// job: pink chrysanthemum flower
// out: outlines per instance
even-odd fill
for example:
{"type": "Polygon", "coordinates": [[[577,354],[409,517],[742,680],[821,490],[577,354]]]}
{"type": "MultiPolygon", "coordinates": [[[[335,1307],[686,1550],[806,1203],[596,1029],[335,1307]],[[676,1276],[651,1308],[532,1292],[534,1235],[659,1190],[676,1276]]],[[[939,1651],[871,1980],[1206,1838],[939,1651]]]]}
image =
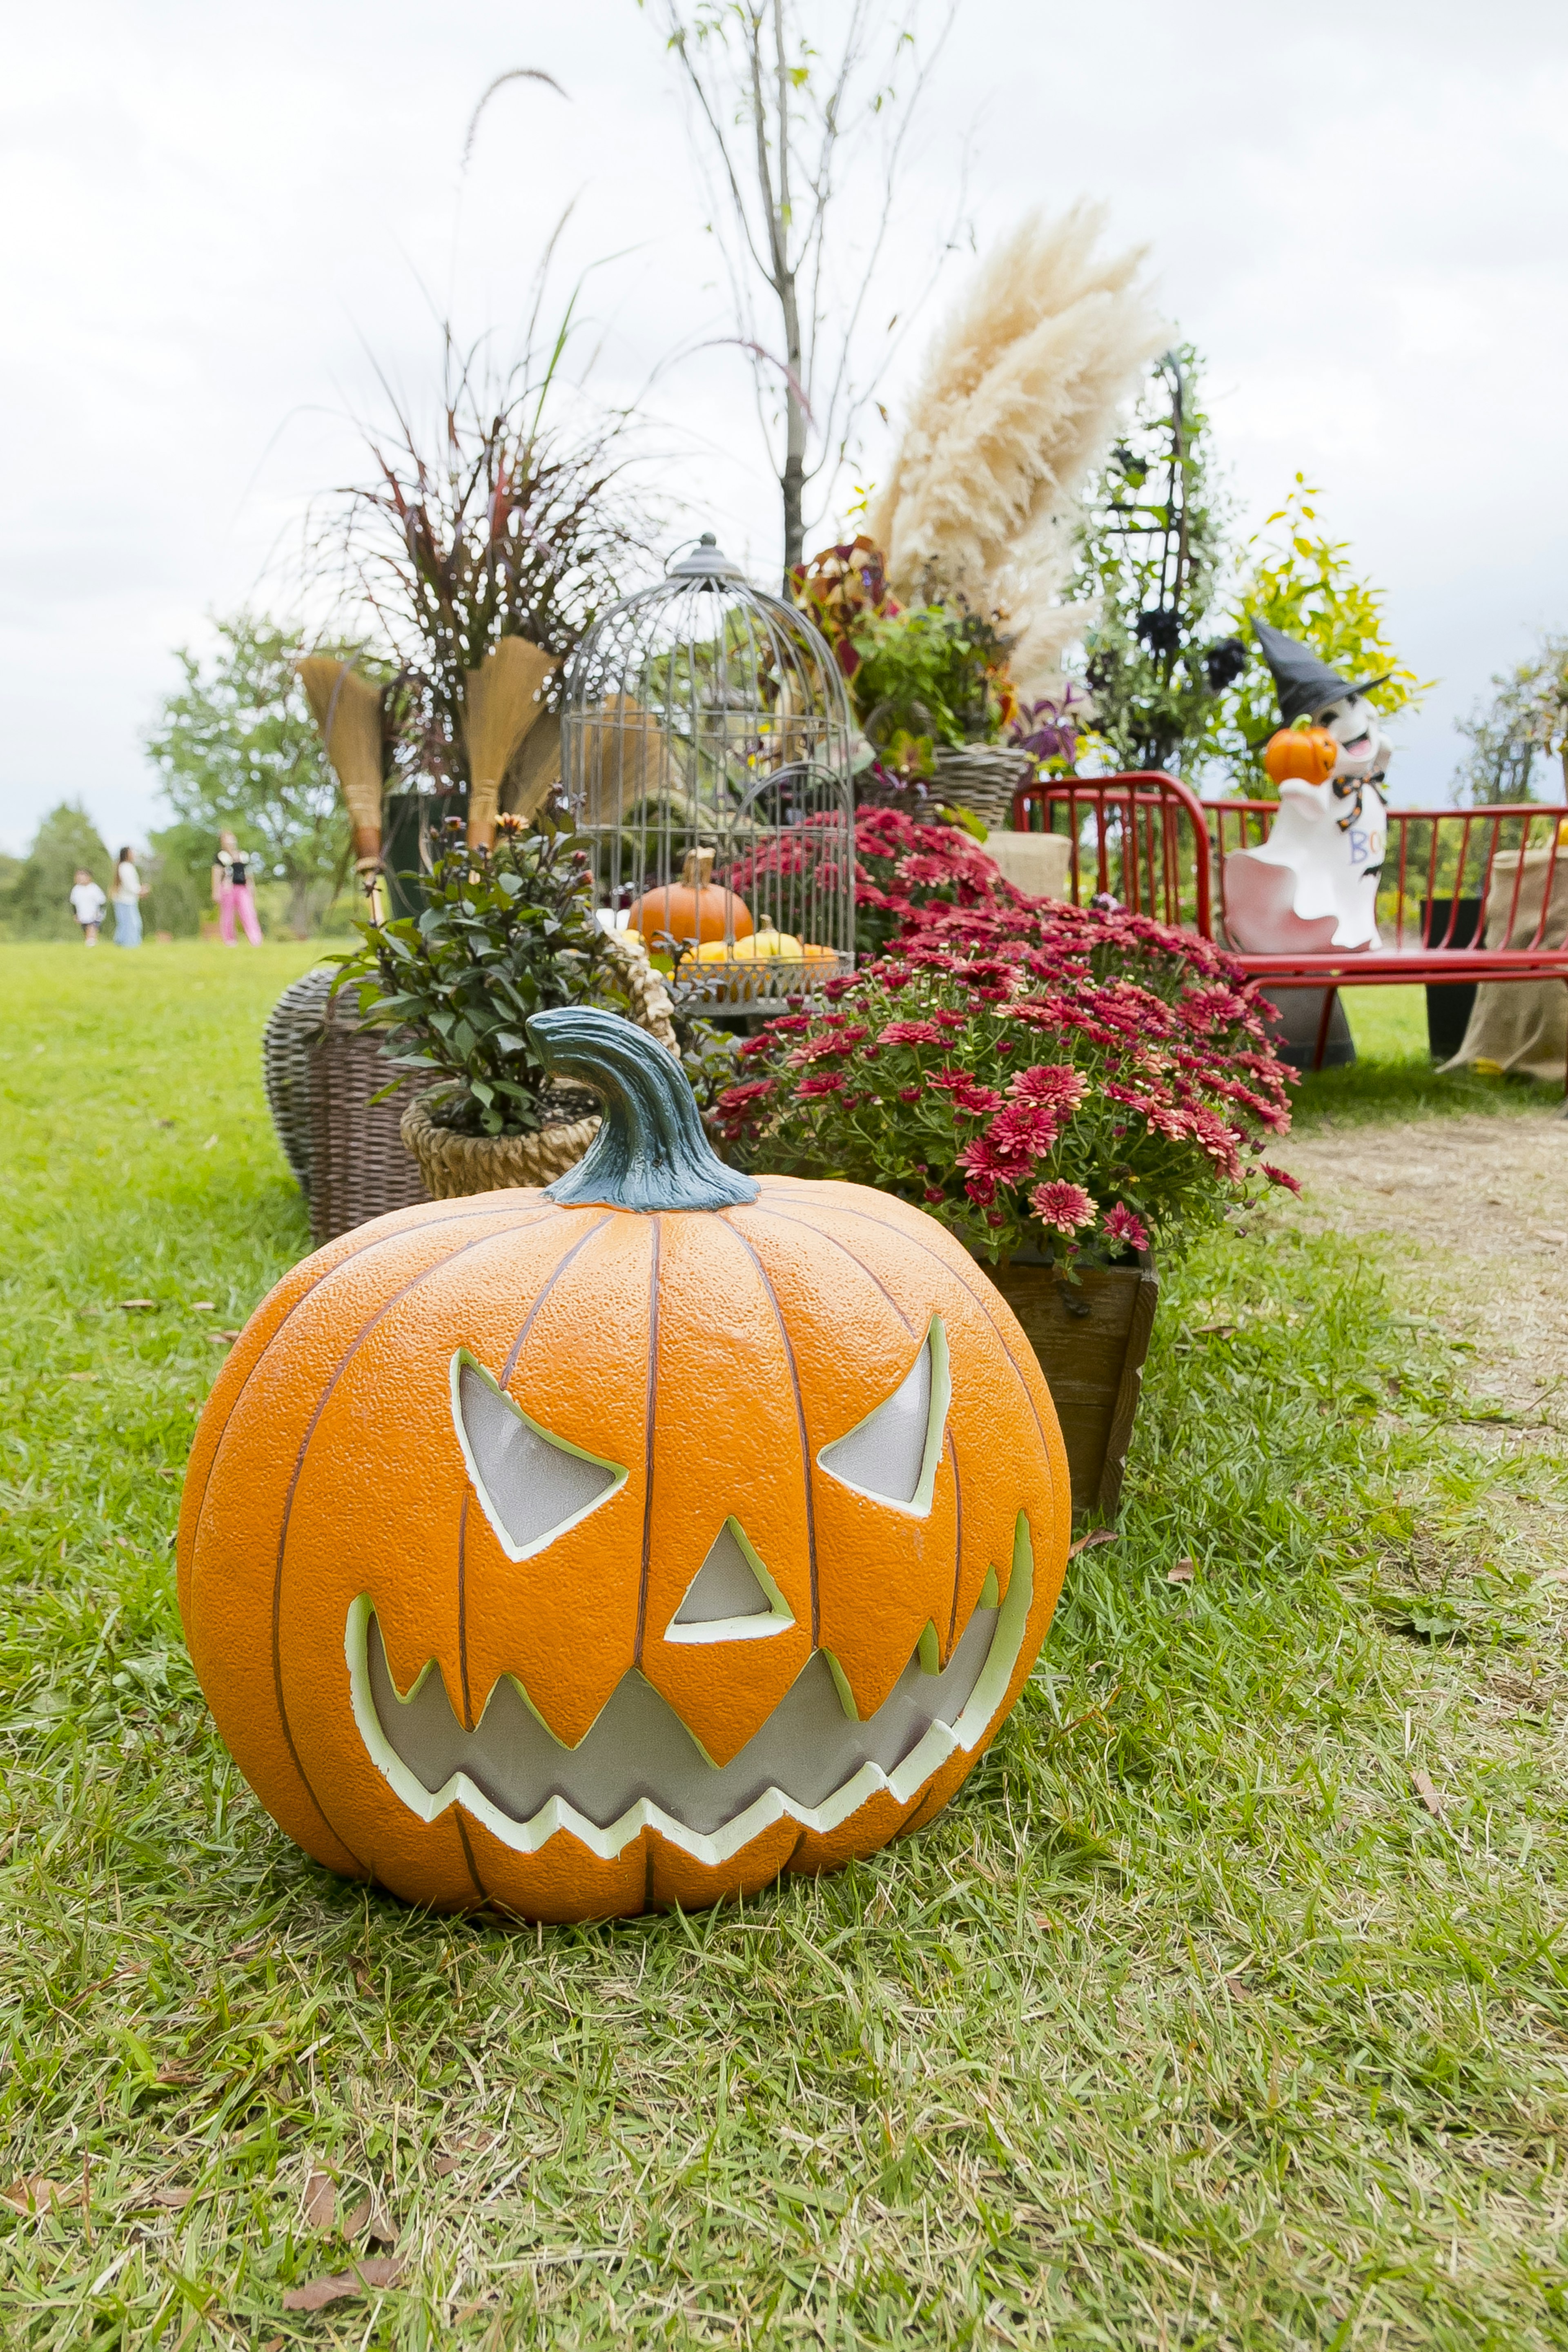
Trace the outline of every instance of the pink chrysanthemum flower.
{"type": "Polygon", "coordinates": [[[1146,1229],[1137,1216],[1122,1203],[1117,1202],[1103,1217],[1103,1230],[1108,1239],[1138,1251],[1146,1251],[1150,1245],[1146,1229]]]}
{"type": "Polygon", "coordinates": [[[1029,1195],[1030,1204],[1040,1222],[1049,1229],[1068,1234],[1093,1224],[1096,1218],[1095,1207],[1089,1195],[1079,1187],[1063,1180],[1037,1185],[1029,1195]]]}

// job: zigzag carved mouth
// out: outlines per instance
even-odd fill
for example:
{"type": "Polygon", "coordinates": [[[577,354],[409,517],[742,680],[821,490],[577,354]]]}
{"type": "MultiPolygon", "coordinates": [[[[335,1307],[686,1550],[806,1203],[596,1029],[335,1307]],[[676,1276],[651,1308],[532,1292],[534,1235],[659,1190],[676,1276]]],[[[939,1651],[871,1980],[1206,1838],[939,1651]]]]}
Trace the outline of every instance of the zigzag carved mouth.
{"type": "Polygon", "coordinates": [[[837,1827],[879,1790],[906,1803],[953,1753],[977,1748],[1004,1698],[1020,1652],[1034,1588],[1026,1522],[1020,1517],[1012,1578],[1001,1606],[976,1607],[945,1670],[928,1674],[917,1651],[881,1707],[863,1722],[848,1712],[828,1654],[815,1651],[770,1718],[727,1766],[713,1765],[668,1701],[636,1670],[627,1672],[584,1739],[573,1749],[555,1740],[510,1677],[495,1685],[476,1731],[464,1731],[433,1663],[405,1697],[395,1690],[369,1595],[353,1603],[345,1640],[355,1717],[367,1750],[403,1802],[426,1822],[458,1802],[511,1849],[531,1853],[563,1828],[608,1861],[649,1826],[699,1861],[712,1864],[726,1860],[784,1815],[818,1832],[837,1827]]]}

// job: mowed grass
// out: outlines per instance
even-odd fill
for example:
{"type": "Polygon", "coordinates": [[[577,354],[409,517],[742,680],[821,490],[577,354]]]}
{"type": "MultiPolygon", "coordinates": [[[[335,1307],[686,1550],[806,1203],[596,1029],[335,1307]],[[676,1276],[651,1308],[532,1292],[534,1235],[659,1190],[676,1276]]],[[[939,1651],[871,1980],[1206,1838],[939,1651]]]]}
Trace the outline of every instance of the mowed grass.
{"type": "Polygon", "coordinates": [[[1340,992],[1357,1052],[1354,1065],[1303,1075],[1294,1097],[1296,1117],[1305,1125],[1473,1111],[1512,1111],[1538,1107],[1543,1096],[1562,1093],[1561,1082],[1552,1088],[1521,1079],[1485,1076],[1468,1068],[1446,1076],[1434,1066],[1430,1054],[1425,987],[1350,987],[1340,992]]]}
{"type": "Polygon", "coordinates": [[[308,1238],[261,1102],[257,1046],[266,1008],[304,951],[0,950],[4,1499],[1,2187],[33,2213],[0,2204],[0,2341],[27,2347],[659,2345],[1522,2347],[1568,2345],[1568,1972],[1564,1956],[1562,1619],[1568,1476],[1543,1433],[1488,1425],[1457,1347],[1406,1279],[1281,1212],[1167,1277],[1120,1539],[1082,1552],[1026,1697],[948,1814],[869,1864],[731,1909],[562,1931],[426,1916],[329,1877],[289,1847],[227,1763],[183,1653],[169,1549],[184,1449],[222,1343],[308,1238]],[[282,2294],[367,2251],[366,2198],[397,2235],[398,2284],[311,2315],[283,2310],[282,2294]],[[315,2172],[335,2176],[332,2219],[305,2200],[315,2172]]]}

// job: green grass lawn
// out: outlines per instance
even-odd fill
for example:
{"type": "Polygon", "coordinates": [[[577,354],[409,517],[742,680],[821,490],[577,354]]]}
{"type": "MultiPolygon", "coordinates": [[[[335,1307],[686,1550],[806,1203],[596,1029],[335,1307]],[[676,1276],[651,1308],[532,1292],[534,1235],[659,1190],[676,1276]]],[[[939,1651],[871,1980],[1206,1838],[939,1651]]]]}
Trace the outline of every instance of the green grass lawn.
{"type": "Polygon", "coordinates": [[[3,1692],[0,2339],[24,2347],[671,2345],[1452,2347],[1568,2347],[1568,2022],[1560,1611],[1568,1464],[1492,1426],[1468,1393],[1466,1351],[1422,1310],[1407,1276],[1281,1209],[1260,1231],[1215,1242],[1166,1283],[1119,1541],[1082,1553],[1026,1697],[950,1812],[869,1864],[720,1912],[544,1932],[416,1915],[306,1864],[260,1811],[217,1743],[181,1646],[170,1547],[184,1451],[222,1342],[309,1239],[262,1106],[257,1045],[267,1006],[308,950],[1,949],[3,1692]],[[314,2315],[282,2310],[288,2286],[348,2267],[352,2210],[368,2197],[397,2232],[398,2284],[314,2315]],[[336,2176],[332,2219],[304,2194],[315,2171],[336,2176]]]}

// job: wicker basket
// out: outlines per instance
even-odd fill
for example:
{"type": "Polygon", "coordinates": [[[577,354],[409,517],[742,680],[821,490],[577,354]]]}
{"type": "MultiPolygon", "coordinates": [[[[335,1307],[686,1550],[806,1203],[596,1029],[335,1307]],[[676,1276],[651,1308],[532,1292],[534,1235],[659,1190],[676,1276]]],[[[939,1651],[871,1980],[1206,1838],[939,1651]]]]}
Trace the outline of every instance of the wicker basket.
{"type": "Polygon", "coordinates": [[[313,1238],[318,1245],[375,1217],[426,1199],[418,1171],[401,1146],[400,1122],[413,1075],[382,1103],[371,1100],[394,1079],[375,1033],[360,1028],[343,997],[328,1000],[310,1058],[310,1157],[308,1193],[313,1238]]]}
{"type": "MultiPolygon", "coordinates": [[[[599,1127],[598,1114],[551,1123],[548,1093],[543,1104],[546,1123],[536,1134],[492,1137],[464,1136],[436,1124],[429,1114],[430,1095],[411,1103],[402,1114],[401,1130],[404,1148],[417,1162],[426,1195],[434,1200],[467,1196],[500,1189],[543,1186],[562,1176],[583,1157],[599,1127]]],[[[678,1056],[669,998],[637,935],[618,932],[608,942],[608,953],[629,984],[633,1020],[678,1056]]],[[[575,1089],[558,1097],[572,1104],[575,1089]]]]}
{"type": "Polygon", "coordinates": [[[935,753],[935,784],[939,795],[970,810],[989,827],[1011,828],[1014,793],[1030,774],[1032,762],[1028,752],[1003,745],[971,744],[961,747],[940,747],[935,753]]]}
{"type": "Polygon", "coordinates": [[[264,1084],[270,1114],[282,1150],[303,1195],[310,1200],[311,1177],[310,1050],[325,1021],[327,1001],[334,975],[330,965],[310,971],[285,989],[268,1016],[264,1029],[262,1047],[264,1084]]]}

